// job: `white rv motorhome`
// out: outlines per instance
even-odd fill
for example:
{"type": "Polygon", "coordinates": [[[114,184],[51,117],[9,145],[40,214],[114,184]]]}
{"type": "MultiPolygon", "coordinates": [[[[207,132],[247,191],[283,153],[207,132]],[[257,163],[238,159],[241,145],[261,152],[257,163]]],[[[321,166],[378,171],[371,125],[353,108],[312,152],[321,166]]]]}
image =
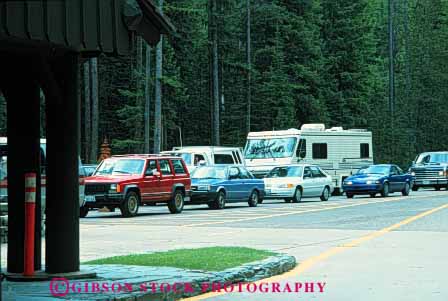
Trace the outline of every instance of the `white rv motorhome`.
{"type": "Polygon", "coordinates": [[[299,162],[319,165],[323,169],[332,176],[336,192],[342,192],[341,184],[344,179],[362,167],[373,163],[372,133],[363,129],[353,129],[345,130],[341,127],[334,127],[326,130],[324,124],[304,124],[300,130],[294,129],[275,131],[251,132],[248,135],[246,145],[244,151],[245,162],[248,169],[257,177],[264,177],[274,166],[293,164],[299,162]]]}

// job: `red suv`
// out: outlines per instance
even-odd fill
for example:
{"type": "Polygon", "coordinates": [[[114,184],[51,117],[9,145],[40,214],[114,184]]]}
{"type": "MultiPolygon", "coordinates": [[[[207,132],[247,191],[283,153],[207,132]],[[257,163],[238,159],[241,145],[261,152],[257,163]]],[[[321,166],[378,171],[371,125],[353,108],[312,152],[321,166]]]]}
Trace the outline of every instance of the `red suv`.
{"type": "Polygon", "coordinates": [[[183,209],[185,198],[190,196],[190,191],[191,179],[185,164],[183,160],[179,157],[156,155],[122,155],[120,156],[113,156],[102,161],[92,176],[86,178],[85,183],[85,200],[84,204],[81,208],[80,216],[85,217],[90,209],[107,207],[111,212],[119,207],[124,217],[136,216],[140,205],[162,203],[167,203],[169,209],[171,213],[180,213],[183,209]]]}

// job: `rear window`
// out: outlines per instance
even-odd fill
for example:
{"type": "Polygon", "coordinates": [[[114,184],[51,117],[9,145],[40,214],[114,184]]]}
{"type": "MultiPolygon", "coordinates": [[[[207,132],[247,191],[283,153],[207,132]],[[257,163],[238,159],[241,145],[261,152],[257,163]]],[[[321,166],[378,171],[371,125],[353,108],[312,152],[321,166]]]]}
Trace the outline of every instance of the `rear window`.
{"type": "Polygon", "coordinates": [[[233,156],[230,154],[214,154],[214,163],[217,164],[232,164],[234,163],[233,156]]]}
{"type": "Polygon", "coordinates": [[[182,163],[181,160],[172,160],[172,164],[174,169],[175,174],[185,174],[186,172],[182,163]]]}

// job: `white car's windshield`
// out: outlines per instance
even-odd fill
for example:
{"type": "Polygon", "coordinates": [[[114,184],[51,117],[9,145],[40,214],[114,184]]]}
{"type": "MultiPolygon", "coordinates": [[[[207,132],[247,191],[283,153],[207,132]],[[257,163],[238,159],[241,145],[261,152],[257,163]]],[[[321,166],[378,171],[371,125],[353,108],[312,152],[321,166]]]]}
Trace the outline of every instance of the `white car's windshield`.
{"type": "Polygon", "coordinates": [[[389,174],[390,168],[389,166],[377,166],[373,165],[366,168],[360,169],[358,172],[358,174],[382,174],[386,175],[389,174]]]}
{"type": "Polygon", "coordinates": [[[95,175],[127,175],[142,174],[145,161],[141,159],[105,159],[101,164],[98,169],[95,173],[95,175]]]}
{"type": "Polygon", "coordinates": [[[288,177],[300,177],[302,176],[303,168],[299,166],[293,166],[291,167],[277,167],[272,170],[271,171],[266,177],[269,178],[288,177]]]}
{"type": "Polygon", "coordinates": [[[226,179],[226,167],[219,167],[203,166],[205,167],[200,167],[194,170],[192,174],[191,173],[191,178],[202,179],[226,179]]]}
{"type": "Polygon", "coordinates": [[[297,138],[293,137],[287,138],[278,138],[256,139],[252,139],[248,140],[245,149],[244,155],[246,159],[255,159],[278,158],[283,158],[292,157],[297,142],[297,138]]]}
{"type": "Polygon", "coordinates": [[[426,153],[428,154],[422,154],[417,158],[416,163],[424,164],[439,163],[448,163],[448,153],[434,153],[430,154],[426,153]]]}

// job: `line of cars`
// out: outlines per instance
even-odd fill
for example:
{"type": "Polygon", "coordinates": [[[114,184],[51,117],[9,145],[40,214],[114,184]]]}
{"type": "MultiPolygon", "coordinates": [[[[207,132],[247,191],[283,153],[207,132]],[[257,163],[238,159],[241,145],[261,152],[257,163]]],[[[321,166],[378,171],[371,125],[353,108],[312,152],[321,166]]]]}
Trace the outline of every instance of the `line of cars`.
{"type": "MultiPolygon", "coordinates": [[[[333,178],[317,165],[302,163],[276,166],[263,178],[257,178],[243,165],[239,151],[222,148],[218,157],[212,152],[194,153],[176,151],[157,155],[150,154],[114,156],[103,161],[96,169],[93,175],[85,180],[85,199],[81,207],[80,216],[85,218],[89,210],[106,207],[111,211],[119,209],[124,217],[136,216],[140,206],[165,203],[171,213],[181,213],[185,205],[206,204],[212,209],[223,209],[227,203],[245,202],[251,207],[255,207],[266,199],[282,199],[288,203],[298,203],[305,197],[319,197],[323,201],[327,201],[334,191],[333,178]],[[212,162],[203,162],[211,158],[212,162]],[[188,160],[189,164],[185,163],[184,158],[188,160]]],[[[415,188],[416,178],[412,168],[424,168],[416,162],[407,174],[395,164],[385,164],[369,165],[361,168],[354,174],[344,179],[342,187],[348,199],[357,195],[369,195],[374,198],[379,193],[383,198],[394,192],[399,192],[406,197],[415,188]]],[[[446,169],[437,172],[446,176],[446,169]]],[[[438,186],[442,180],[436,180],[436,190],[438,186]]],[[[434,164],[430,164],[430,168],[435,169],[434,164]]]]}
{"type": "Polygon", "coordinates": [[[92,176],[85,178],[85,200],[80,209],[80,216],[85,218],[90,210],[106,207],[111,211],[120,209],[122,216],[129,217],[137,215],[140,206],[165,203],[171,213],[181,213],[185,204],[206,204],[212,209],[223,209],[227,203],[245,202],[251,207],[255,207],[269,197],[275,199],[282,198],[287,202],[300,202],[303,197],[310,197],[319,196],[323,202],[328,200],[333,190],[331,177],[315,165],[301,164],[275,167],[264,179],[255,178],[242,164],[228,164],[196,166],[191,175],[186,164],[181,156],[159,155],[146,154],[140,155],[113,156],[102,161],[92,176]]]}

